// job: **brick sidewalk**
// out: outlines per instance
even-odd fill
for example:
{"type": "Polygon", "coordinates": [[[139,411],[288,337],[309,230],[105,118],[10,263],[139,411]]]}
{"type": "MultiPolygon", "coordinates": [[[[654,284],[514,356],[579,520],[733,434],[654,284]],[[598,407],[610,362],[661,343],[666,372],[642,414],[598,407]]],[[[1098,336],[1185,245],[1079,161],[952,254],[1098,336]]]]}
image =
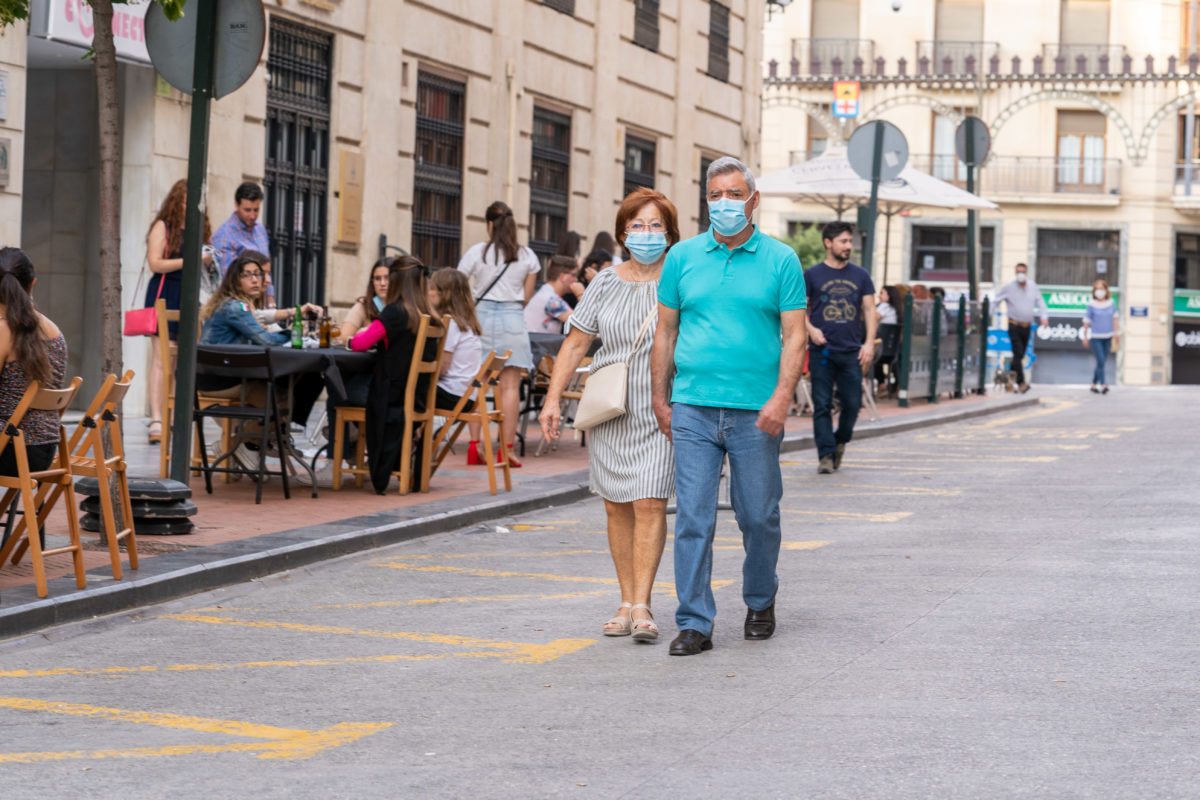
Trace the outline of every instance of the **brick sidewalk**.
{"type": "MultiPolygon", "coordinates": [[[[338,493],[327,486],[319,487],[319,498],[311,498],[309,488],[292,486],[292,498],[285,501],[278,477],[265,484],[261,506],[254,503],[255,483],[245,479],[227,485],[215,478],[213,495],[206,494],[202,477],[193,476],[190,483],[198,513],[193,519],[197,526],[192,534],[171,536],[139,535],[139,554],[144,562],[163,554],[187,552],[276,533],[322,525],[379,512],[409,511],[404,517],[419,516],[418,506],[444,507],[446,501],[488,492],[486,468],[465,466],[466,443],[462,441],[431,480],[431,492],[398,496],[394,481],[388,495],[376,495],[367,480],[362,489],[356,489],[350,479],[338,493]]],[[[571,475],[586,483],[587,451],[569,432],[554,450],[538,458],[533,455],[542,436],[531,424],[523,468],[512,470],[514,492],[553,477],[571,475]]],[[[879,403],[879,422],[868,421],[864,412],[856,429],[865,435],[873,428],[905,421],[953,416],[973,410],[985,411],[987,406],[1008,405],[1013,396],[971,396],[934,405],[922,402],[903,410],[893,401],[879,403]]],[[[131,419],[126,423],[127,455],[132,476],[156,476],[158,468],[158,447],[145,444],[143,420],[131,419]]],[[[84,532],[85,564],[89,573],[89,586],[112,584],[107,548],[99,542],[97,534],[84,532]]],[[[33,584],[32,569],[27,555],[18,565],[0,565],[0,590],[33,584]]],[[[47,548],[65,544],[65,518],[60,508],[53,513],[47,526],[47,548]]],[[[47,579],[73,574],[69,553],[46,558],[47,579]]],[[[789,418],[786,437],[789,442],[811,433],[811,416],[789,418]]],[[[497,472],[499,502],[505,500],[501,473],[497,472]]],[[[126,569],[126,580],[137,579],[139,572],[126,569]]]]}

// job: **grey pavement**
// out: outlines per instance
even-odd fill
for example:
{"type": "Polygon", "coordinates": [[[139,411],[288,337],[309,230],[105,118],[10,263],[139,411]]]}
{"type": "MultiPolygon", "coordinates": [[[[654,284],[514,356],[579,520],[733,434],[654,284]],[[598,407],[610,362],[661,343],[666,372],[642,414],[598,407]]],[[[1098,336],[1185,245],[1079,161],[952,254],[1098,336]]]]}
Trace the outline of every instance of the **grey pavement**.
{"type": "Polygon", "coordinates": [[[670,540],[653,602],[664,636],[652,645],[599,635],[619,600],[606,547],[602,502],[590,500],[433,535],[141,610],[0,643],[0,764],[5,798],[88,797],[660,797],[987,798],[1006,797],[1191,798],[1200,784],[1200,650],[1195,632],[1200,544],[1196,535],[1196,388],[1121,389],[1103,398],[1073,389],[1044,392],[1042,406],[854,442],[839,474],[818,477],[812,450],[785,454],[784,547],[780,561],[779,632],[767,643],[741,637],[740,536],[729,512],[719,517],[714,567],[719,613],[712,651],[685,659],[666,655],[674,631],[670,540]]]}

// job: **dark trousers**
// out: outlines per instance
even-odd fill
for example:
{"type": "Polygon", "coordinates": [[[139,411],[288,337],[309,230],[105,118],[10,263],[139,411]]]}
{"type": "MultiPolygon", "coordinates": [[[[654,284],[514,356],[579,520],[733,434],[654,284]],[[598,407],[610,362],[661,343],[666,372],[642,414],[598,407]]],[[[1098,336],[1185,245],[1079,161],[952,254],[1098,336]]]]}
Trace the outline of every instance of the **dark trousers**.
{"type": "Polygon", "coordinates": [[[809,366],[814,407],[813,418],[814,437],[819,459],[833,455],[837,445],[850,442],[862,401],[862,367],[858,361],[858,351],[836,352],[824,348],[819,351],[810,351],[809,366]],[[835,384],[840,402],[839,424],[835,433],[832,423],[832,411],[833,393],[835,384]]]}
{"type": "Polygon", "coordinates": [[[1011,368],[1016,374],[1018,384],[1026,383],[1023,367],[1023,362],[1029,342],[1031,327],[1027,325],[1024,326],[1009,322],[1008,331],[1010,337],[1013,357],[1012,358],[1011,368]]]}
{"type": "MultiPolygon", "coordinates": [[[[35,472],[48,469],[52,463],[57,450],[57,442],[42,444],[27,444],[26,448],[30,471],[35,472]]],[[[10,443],[0,455],[0,475],[15,477],[18,473],[18,467],[16,459],[14,446],[10,443]]]]}

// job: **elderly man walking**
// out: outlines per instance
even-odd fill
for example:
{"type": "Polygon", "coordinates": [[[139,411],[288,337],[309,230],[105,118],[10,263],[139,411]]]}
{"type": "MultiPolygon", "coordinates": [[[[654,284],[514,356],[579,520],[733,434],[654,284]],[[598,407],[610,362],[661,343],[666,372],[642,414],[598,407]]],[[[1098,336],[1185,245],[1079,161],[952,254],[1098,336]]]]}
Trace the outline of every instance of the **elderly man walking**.
{"type": "Polygon", "coordinates": [[[778,457],[786,416],[801,369],[806,340],[805,316],[806,298],[801,267],[794,250],[757,230],[750,220],[760,201],[752,173],[741,161],[727,157],[714,160],[706,175],[710,230],[671,247],[664,264],[659,285],[659,318],[652,354],[652,403],[662,432],[674,441],[677,507],[674,549],[678,636],[670,645],[670,655],[694,655],[711,648],[716,607],[711,586],[712,546],[716,522],[718,487],[723,457],[729,455],[731,500],[744,541],[743,598],[748,608],[744,628],[745,639],[768,639],[774,634],[782,484],[778,457]]]}
{"type": "Polygon", "coordinates": [[[1028,391],[1029,385],[1025,378],[1023,363],[1030,338],[1031,328],[1035,312],[1040,311],[1040,321],[1043,326],[1048,325],[1048,308],[1037,284],[1028,277],[1028,266],[1019,262],[1015,267],[1015,278],[1000,288],[994,299],[994,308],[998,310],[1000,303],[1005,301],[1008,318],[1008,328],[1012,352],[1011,368],[1016,374],[1018,389],[1021,393],[1028,391]]]}

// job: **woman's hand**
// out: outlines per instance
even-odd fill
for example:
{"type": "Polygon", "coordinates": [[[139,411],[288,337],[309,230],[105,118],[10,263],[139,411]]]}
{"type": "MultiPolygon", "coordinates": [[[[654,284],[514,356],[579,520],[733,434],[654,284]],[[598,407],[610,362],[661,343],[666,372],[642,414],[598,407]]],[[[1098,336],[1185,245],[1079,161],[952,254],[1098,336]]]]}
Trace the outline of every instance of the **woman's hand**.
{"type": "Polygon", "coordinates": [[[324,310],[322,306],[310,303],[305,303],[302,307],[302,313],[307,316],[315,316],[319,318],[324,315],[324,310]]]}
{"type": "Polygon", "coordinates": [[[539,420],[543,434],[548,440],[558,439],[560,435],[561,405],[559,398],[548,395],[543,400],[543,408],[539,416],[539,420]]]}

